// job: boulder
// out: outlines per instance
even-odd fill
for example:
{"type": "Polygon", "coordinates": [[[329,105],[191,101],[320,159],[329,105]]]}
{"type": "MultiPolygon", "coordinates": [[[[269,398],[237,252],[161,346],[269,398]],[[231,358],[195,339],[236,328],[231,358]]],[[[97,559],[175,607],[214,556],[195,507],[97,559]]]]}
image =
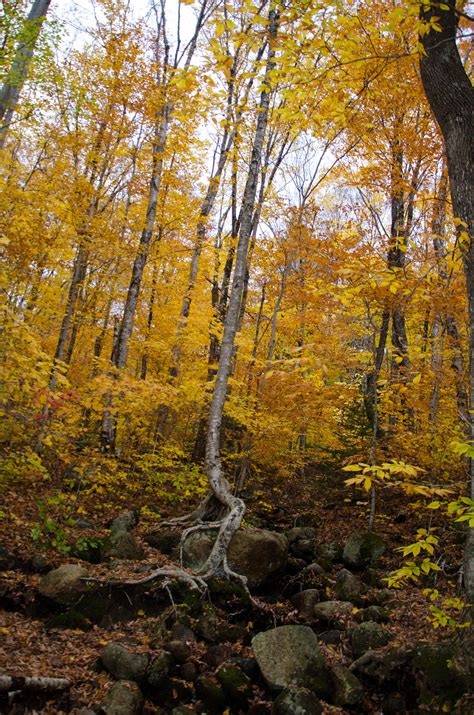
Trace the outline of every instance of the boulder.
{"type": "Polygon", "coordinates": [[[321,543],[317,548],[317,555],[321,562],[322,561],[325,566],[332,566],[336,562],[340,562],[342,558],[343,549],[340,545],[335,542],[321,543]]]}
{"type": "Polygon", "coordinates": [[[132,534],[127,531],[120,530],[118,531],[112,531],[108,537],[103,540],[101,547],[101,560],[110,560],[114,559],[125,560],[142,560],[145,556],[143,549],[132,534]]]}
{"type": "Polygon", "coordinates": [[[143,696],[139,688],[135,682],[120,681],[114,684],[101,704],[99,711],[105,715],[138,715],[142,712],[143,702],[143,696]]]}
{"type": "Polygon", "coordinates": [[[344,601],[349,601],[358,606],[361,606],[365,604],[365,595],[369,588],[356,576],[344,568],[338,575],[334,590],[339,600],[344,601]]]}
{"type": "Polygon", "coordinates": [[[356,705],[362,700],[363,694],[363,686],[356,676],[347,668],[339,664],[335,664],[331,666],[331,677],[333,686],[332,697],[332,702],[336,705],[343,707],[349,706],[352,707],[356,705]]]}
{"type": "Polygon", "coordinates": [[[63,564],[63,565],[49,572],[41,578],[38,588],[40,594],[54,602],[61,605],[70,605],[74,603],[85,593],[89,590],[86,582],[81,579],[88,577],[88,571],[85,567],[74,564],[63,564]]]}
{"type": "Polygon", "coordinates": [[[181,538],[181,533],[172,529],[165,529],[163,530],[156,530],[149,533],[144,537],[146,542],[152,547],[158,550],[165,555],[171,555],[179,546],[181,538]]]}
{"type": "Polygon", "coordinates": [[[355,532],[349,536],[344,547],[343,554],[343,560],[345,564],[351,568],[361,570],[376,562],[381,555],[386,551],[387,545],[383,538],[378,535],[371,532],[355,532]]]}
{"type": "MultiPolygon", "coordinates": [[[[267,530],[254,528],[238,529],[228,548],[228,561],[231,569],[247,577],[249,588],[255,588],[260,586],[285,568],[288,554],[288,541],[283,535],[267,530]]],[[[192,533],[186,540],[183,547],[183,556],[184,564],[193,568],[198,568],[203,565],[210,553],[215,539],[215,532],[206,531],[192,533]]]]}
{"type": "Polygon", "coordinates": [[[224,690],[215,676],[208,673],[203,673],[196,679],[196,692],[198,696],[202,701],[205,707],[211,712],[222,713],[225,707],[226,701],[226,696],[224,690]]]}
{"type": "Polygon", "coordinates": [[[130,681],[134,681],[139,683],[144,679],[148,666],[149,659],[147,655],[131,652],[119,643],[113,642],[106,645],[102,653],[101,660],[104,667],[107,671],[117,679],[130,681]]]}
{"type": "Polygon", "coordinates": [[[368,621],[359,624],[354,627],[351,632],[351,642],[354,655],[357,659],[368,651],[382,647],[388,644],[392,638],[391,633],[378,624],[372,621],[368,621]]]}
{"type": "Polygon", "coordinates": [[[180,640],[171,640],[166,644],[165,648],[173,657],[176,662],[181,664],[185,662],[190,658],[192,654],[192,650],[190,646],[185,642],[180,640]]]}
{"type": "Polygon", "coordinates": [[[314,693],[310,690],[302,688],[287,688],[277,697],[273,703],[272,711],[272,715],[319,715],[324,712],[322,705],[314,693]]]}
{"type": "Polygon", "coordinates": [[[414,651],[412,648],[402,647],[392,647],[383,651],[369,650],[351,664],[350,670],[360,675],[364,678],[372,681],[378,685],[382,685],[389,681],[394,682],[398,681],[410,666],[414,651]]]}
{"type": "Polygon", "coordinates": [[[290,687],[302,687],[312,690],[321,697],[327,696],[330,689],[328,669],[322,656],[316,635],[309,627],[301,625],[289,625],[279,627],[257,634],[252,640],[252,647],[257,661],[264,678],[271,689],[278,690],[290,687]]]}
{"type": "Polygon", "coordinates": [[[121,514],[112,521],[110,525],[110,530],[112,533],[123,532],[128,532],[137,526],[139,519],[138,512],[131,510],[121,514]]]}
{"type": "Polygon", "coordinates": [[[372,621],[378,623],[389,623],[389,615],[386,609],[380,606],[371,605],[366,608],[359,610],[355,615],[355,621],[360,622],[372,621]]]}
{"type": "Polygon", "coordinates": [[[291,602],[298,612],[301,617],[308,621],[314,621],[314,606],[318,603],[320,598],[319,591],[316,589],[308,589],[300,592],[291,597],[291,602]]]}
{"type": "Polygon", "coordinates": [[[285,532],[285,535],[288,540],[290,547],[298,541],[303,540],[314,540],[316,531],[313,527],[303,526],[297,526],[285,532]]]}
{"type": "Polygon", "coordinates": [[[341,623],[351,615],[354,609],[353,603],[345,601],[334,600],[332,601],[323,602],[314,606],[313,612],[315,619],[324,623],[341,623]]]}
{"type": "Polygon", "coordinates": [[[223,688],[230,702],[243,707],[247,706],[249,701],[253,695],[253,687],[250,679],[236,664],[230,663],[225,663],[220,666],[216,672],[216,677],[223,688]]]}
{"type": "Polygon", "coordinates": [[[155,689],[161,688],[166,679],[173,664],[173,657],[169,652],[162,651],[158,652],[148,667],[145,679],[148,686],[155,689]]]}

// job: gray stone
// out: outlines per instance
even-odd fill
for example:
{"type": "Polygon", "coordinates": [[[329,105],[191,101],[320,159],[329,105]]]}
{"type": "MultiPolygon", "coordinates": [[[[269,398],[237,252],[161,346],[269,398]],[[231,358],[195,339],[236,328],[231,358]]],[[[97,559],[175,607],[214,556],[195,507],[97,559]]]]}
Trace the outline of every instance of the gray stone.
{"type": "MultiPolygon", "coordinates": [[[[234,571],[247,577],[249,588],[256,588],[283,570],[286,566],[288,553],[288,541],[283,535],[268,530],[252,528],[238,530],[232,539],[228,551],[228,559],[229,565],[234,571]]],[[[202,566],[209,555],[215,539],[215,532],[208,531],[191,534],[186,540],[183,547],[183,558],[185,565],[195,568],[202,566]]]]}
{"type": "Polygon", "coordinates": [[[138,513],[134,511],[130,510],[121,514],[117,517],[111,522],[110,527],[111,532],[115,533],[120,532],[128,532],[137,526],[139,519],[138,513]]]}
{"type": "Polygon", "coordinates": [[[351,642],[354,655],[357,659],[368,651],[382,647],[388,644],[392,638],[391,633],[378,624],[372,621],[368,621],[357,625],[351,630],[351,642]]]}
{"type": "Polygon", "coordinates": [[[339,600],[344,601],[349,601],[358,606],[361,606],[365,604],[365,595],[369,588],[356,576],[344,568],[338,575],[334,590],[339,600]]]}
{"type": "Polygon", "coordinates": [[[155,548],[165,555],[171,555],[175,549],[179,546],[181,538],[181,532],[170,529],[164,530],[156,530],[147,534],[145,538],[146,543],[155,548]]]}
{"type": "Polygon", "coordinates": [[[117,559],[122,560],[142,560],[145,556],[144,551],[133,535],[126,531],[120,530],[111,532],[110,536],[103,540],[101,551],[101,560],[117,559]]]}
{"type": "Polygon", "coordinates": [[[344,601],[334,600],[332,601],[323,602],[314,606],[314,615],[315,619],[326,623],[336,623],[341,622],[350,617],[355,606],[350,602],[344,601]]]}
{"type": "Polygon", "coordinates": [[[356,532],[350,535],[344,547],[343,554],[343,560],[346,565],[355,569],[363,569],[376,562],[381,555],[386,551],[387,545],[383,538],[378,535],[371,532],[356,532]]]}
{"type": "Polygon", "coordinates": [[[148,667],[146,674],[146,684],[152,688],[157,689],[161,687],[165,681],[173,664],[173,658],[171,654],[161,650],[155,657],[148,667]]]}
{"type": "Polygon", "coordinates": [[[314,621],[314,606],[318,603],[320,598],[319,591],[316,589],[307,589],[296,594],[291,598],[291,602],[298,612],[301,617],[308,621],[314,621]]]}
{"type": "Polygon", "coordinates": [[[360,702],[363,696],[363,686],[356,676],[347,668],[339,664],[335,664],[331,666],[331,674],[333,687],[332,702],[337,705],[342,707],[349,706],[355,706],[360,702]]]}
{"type": "Polygon", "coordinates": [[[284,533],[291,547],[295,542],[302,540],[314,540],[316,532],[315,528],[309,527],[299,526],[291,529],[284,533]]]}
{"type": "Polygon", "coordinates": [[[225,663],[220,666],[216,672],[216,677],[223,688],[230,701],[241,706],[246,706],[253,695],[253,687],[250,679],[237,665],[230,663],[225,663]]]}
{"type": "Polygon", "coordinates": [[[376,684],[381,685],[388,681],[397,681],[402,673],[405,673],[413,656],[414,652],[412,648],[400,647],[392,647],[383,651],[370,650],[365,653],[350,666],[350,670],[358,674],[367,679],[373,680],[376,684]]]}
{"type": "Polygon", "coordinates": [[[360,622],[372,621],[378,623],[389,623],[389,615],[386,609],[380,606],[371,605],[366,608],[359,610],[355,615],[355,621],[360,622]]]}
{"type": "Polygon", "coordinates": [[[101,660],[103,665],[107,671],[117,679],[133,681],[140,683],[144,679],[147,669],[149,660],[147,655],[131,652],[119,643],[113,642],[106,645],[102,653],[101,660]]]}
{"type": "Polygon", "coordinates": [[[101,704],[100,712],[106,715],[138,715],[142,712],[143,704],[143,696],[139,688],[135,682],[128,682],[123,680],[114,684],[101,704]]]}
{"type": "Polygon", "coordinates": [[[74,603],[85,593],[89,590],[87,584],[82,579],[88,576],[88,571],[85,567],[73,564],[65,564],[49,572],[41,578],[38,588],[41,595],[48,598],[56,603],[63,605],[69,605],[74,603]]]}
{"type": "Polygon", "coordinates": [[[314,693],[310,690],[302,688],[287,688],[277,697],[273,703],[272,710],[272,715],[319,715],[324,712],[322,705],[314,693]]]}
{"type": "Polygon", "coordinates": [[[327,543],[323,543],[318,546],[317,551],[318,556],[325,562],[329,564],[340,561],[342,557],[343,550],[341,546],[335,542],[331,542],[327,543]]]}
{"type": "Polygon", "coordinates": [[[268,631],[257,634],[252,641],[252,647],[262,674],[270,688],[277,690],[295,686],[312,689],[318,696],[325,697],[330,689],[328,670],[320,650],[317,637],[309,627],[301,625],[290,625],[278,627],[268,631]]]}
{"type": "Polygon", "coordinates": [[[189,659],[192,655],[192,651],[189,645],[185,642],[178,640],[172,640],[167,643],[165,647],[168,652],[173,656],[177,663],[183,663],[189,659]]]}

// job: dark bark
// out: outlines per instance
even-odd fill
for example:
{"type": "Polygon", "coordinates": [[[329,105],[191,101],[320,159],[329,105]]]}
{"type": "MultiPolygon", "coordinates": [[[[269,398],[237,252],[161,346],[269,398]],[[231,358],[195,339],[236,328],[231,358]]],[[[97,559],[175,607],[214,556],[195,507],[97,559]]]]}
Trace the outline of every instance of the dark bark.
{"type": "MultiPolygon", "coordinates": [[[[474,135],[473,128],[474,106],[474,92],[461,60],[456,42],[458,17],[454,0],[446,0],[445,4],[420,5],[420,18],[427,23],[435,16],[441,29],[440,33],[431,29],[420,38],[424,49],[420,62],[421,77],[427,98],[443,135],[449,177],[451,197],[455,219],[460,222],[458,235],[463,258],[469,310],[469,422],[467,428],[467,439],[474,445],[474,243],[473,238],[474,226],[474,135]]],[[[470,602],[474,603],[474,529],[469,527],[465,553],[464,574],[466,594],[470,602]]],[[[474,460],[470,459],[469,472],[469,496],[474,499],[474,460]]]]}

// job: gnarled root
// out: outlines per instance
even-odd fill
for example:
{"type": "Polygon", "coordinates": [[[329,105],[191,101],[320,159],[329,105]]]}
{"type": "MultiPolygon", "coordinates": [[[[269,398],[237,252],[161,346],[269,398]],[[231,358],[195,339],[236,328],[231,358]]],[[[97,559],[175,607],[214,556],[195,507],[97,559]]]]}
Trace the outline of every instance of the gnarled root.
{"type": "Polygon", "coordinates": [[[102,585],[113,586],[137,586],[160,579],[168,579],[180,581],[186,584],[192,590],[196,590],[203,594],[207,589],[207,585],[205,579],[198,575],[193,575],[181,569],[166,568],[164,567],[156,570],[144,577],[139,579],[115,580],[103,580],[91,577],[84,577],[80,580],[97,583],[102,585]]]}

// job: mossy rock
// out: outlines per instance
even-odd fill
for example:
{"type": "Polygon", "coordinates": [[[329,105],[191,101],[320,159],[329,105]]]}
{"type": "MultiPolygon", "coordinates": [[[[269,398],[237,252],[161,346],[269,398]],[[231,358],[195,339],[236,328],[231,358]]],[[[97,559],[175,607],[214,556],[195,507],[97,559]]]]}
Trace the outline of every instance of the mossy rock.
{"type": "Polygon", "coordinates": [[[382,647],[388,644],[392,640],[392,636],[390,632],[380,626],[379,624],[372,621],[368,621],[357,625],[351,630],[351,642],[354,654],[356,658],[361,656],[368,651],[382,647]]]}
{"type": "Polygon", "coordinates": [[[225,707],[226,703],[226,696],[223,688],[215,676],[208,673],[203,673],[196,681],[196,690],[198,697],[202,700],[205,707],[212,713],[221,713],[225,707]]]}
{"type": "Polygon", "coordinates": [[[246,706],[253,695],[253,687],[250,679],[239,667],[234,664],[228,663],[224,663],[216,672],[216,677],[224,689],[231,702],[238,704],[241,706],[246,706]]]}
{"type": "Polygon", "coordinates": [[[323,712],[323,706],[314,693],[310,690],[303,688],[287,688],[273,701],[272,715],[321,715],[323,712]]]}
{"type": "Polygon", "coordinates": [[[91,629],[92,625],[88,619],[81,613],[75,610],[71,610],[64,613],[56,614],[50,617],[46,622],[46,628],[50,629],[73,630],[82,630],[87,631],[91,629]]]}
{"type": "Polygon", "coordinates": [[[114,684],[105,698],[101,703],[100,712],[106,715],[138,715],[142,712],[143,702],[143,696],[139,688],[135,682],[120,681],[114,684]]]}
{"type": "Polygon", "coordinates": [[[349,536],[344,547],[343,554],[343,560],[346,565],[354,569],[361,570],[375,563],[385,552],[387,548],[387,544],[382,537],[372,532],[355,532],[349,536]]]}

